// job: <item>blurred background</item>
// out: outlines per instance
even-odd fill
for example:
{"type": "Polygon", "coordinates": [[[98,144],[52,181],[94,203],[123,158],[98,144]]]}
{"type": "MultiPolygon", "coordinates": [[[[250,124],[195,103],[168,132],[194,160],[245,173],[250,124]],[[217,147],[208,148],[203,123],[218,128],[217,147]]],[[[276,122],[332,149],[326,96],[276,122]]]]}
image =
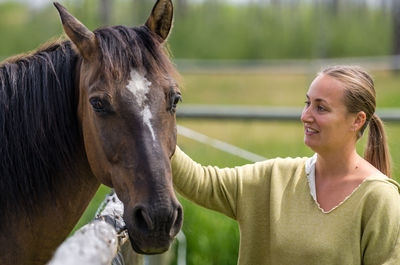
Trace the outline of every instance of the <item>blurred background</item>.
{"type": "MultiPolygon", "coordinates": [[[[374,76],[379,110],[395,111],[400,105],[400,1],[396,0],[174,0],[175,14],[173,30],[168,40],[173,60],[182,76],[183,103],[178,107],[182,109],[188,106],[205,106],[210,109],[215,106],[278,107],[282,109],[296,109],[300,114],[309,84],[322,66],[336,64],[357,64],[366,68],[374,76]]],[[[303,143],[303,131],[300,121],[243,119],[236,120],[222,119],[194,119],[178,117],[178,124],[207,136],[210,141],[219,140],[267,158],[309,156],[313,153],[303,143]]],[[[32,50],[49,39],[61,36],[62,28],[56,11],[49,0],[0,0],[0,60],[16,54],[32,50]]],[[[184,206],[185,218],[183,230],[187,240],[186,264],[236,264],[239,244],[239,232],[236,222],[217,213],[198,207],[183,198],[179,197],[184,206]]],[[[139,25],[146,21],[156,0],[64,0],[60,2],[90,29],[114,24],[139,25]]],[[[216,165],[221,167],[241,165],[251,161],[181,135],[178,139],[178,145],[195,160],[205,165],[216,165]]],[[[398,181],[400,174],[400,123],[387,121],[386,125],[393,161],[393,173],[398,181]]],[[[102,186],[77,228],[90,221],[108,189],[102,186]]],[[[361,154],[365,143],[363,138],[358,147],[361,154]]],[[[174,256],[169,264],[177,264],[174,256]]]]}

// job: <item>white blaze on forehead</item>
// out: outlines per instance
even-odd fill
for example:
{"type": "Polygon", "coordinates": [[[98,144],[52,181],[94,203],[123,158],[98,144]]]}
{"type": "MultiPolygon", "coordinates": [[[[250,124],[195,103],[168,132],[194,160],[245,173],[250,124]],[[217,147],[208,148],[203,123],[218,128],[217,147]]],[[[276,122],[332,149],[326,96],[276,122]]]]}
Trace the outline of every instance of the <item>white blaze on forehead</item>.
{"type": "Polygon", "coordinates": [[[150,108],[145,102],[147,98],[147,96],[150,91],[150,87],[152,83],[148,81],[145,77],[135,70],[132,70],[130,74],[130,81],[128,82],[127,89],[133,94],[137,104],[141,110],[140,114],[143,120],[143,122],[149,129],[152,136],[154,142],[155,140],[155,134],[151,123],[152,115],[150,108]]]}
{"type": "Polygon", "coordinates": [[[127,86],[128,90],[132,92],[135,97],[137,104],[142,108],[144,108],[144,103],[150,90],[151,82],[148,81],[145,77],[135,70],[132,70],[130,74],[130,80],[127,86]]]}

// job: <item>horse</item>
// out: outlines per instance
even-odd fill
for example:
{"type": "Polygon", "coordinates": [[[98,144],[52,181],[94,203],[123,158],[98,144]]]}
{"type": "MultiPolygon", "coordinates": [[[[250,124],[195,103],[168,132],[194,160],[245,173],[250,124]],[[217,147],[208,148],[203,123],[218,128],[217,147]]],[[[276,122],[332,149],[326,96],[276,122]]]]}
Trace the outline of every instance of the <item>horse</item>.
{"type": "Polygon", "coordinates": [[[124,218],[133,250],[141,254],[156,254],[166,251],[181,228],[183,220],[183,210],[174,193],[170,161],[176,147],[176,108],[181,96],[178,84],[179,75],[171,63],[165,43],[172,25],[173,9],[171,0],[157,0],[145,24],[137,27],[113,26],[90,30],[58,3],[54,4],[59,13],[64,31],[68,38],[48,43],[35,51],[7,59],[0,66],[0,264],[45,264],[51,257],[55,249],[69,234],[101,184],[113,188],[124,205],[124,218]]]}

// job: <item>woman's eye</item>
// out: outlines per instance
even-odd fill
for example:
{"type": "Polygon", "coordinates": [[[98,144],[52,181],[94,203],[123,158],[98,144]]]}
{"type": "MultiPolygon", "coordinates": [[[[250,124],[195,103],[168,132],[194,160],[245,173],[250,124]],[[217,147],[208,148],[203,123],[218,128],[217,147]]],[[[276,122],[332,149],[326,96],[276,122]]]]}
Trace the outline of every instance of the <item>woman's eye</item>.
{"type": "Polygon", "coordinates": [[[311,102],[310,104],[310,101],[305,101],[305,104],[307,107],[310,106],[311,102]]]}
{"type": "Polygon", "coordinates": [[[108,109],[109,103],[105,100],[98,97],[94,97],[89,100],[89,101],[92,106],[92,107],[95,112],[102,113],[108,111],[108,109]]]}
{"type": "Polygon", "coordinates": [[[318,111],[325,111],[325,108],[323,106],[319,106],[317,107],[318,111]]]}

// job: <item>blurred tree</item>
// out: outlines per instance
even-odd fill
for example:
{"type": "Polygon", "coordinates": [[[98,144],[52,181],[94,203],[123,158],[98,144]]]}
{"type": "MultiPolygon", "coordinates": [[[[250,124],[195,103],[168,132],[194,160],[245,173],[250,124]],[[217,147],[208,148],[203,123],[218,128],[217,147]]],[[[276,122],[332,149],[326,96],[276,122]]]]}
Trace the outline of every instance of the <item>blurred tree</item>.
{"type": "Polygon", "coordinates": [[[151,6],[154,4],[153,1],[143,0],[132,0],[133,12],[133,24],[136,25],[143,24],[146,20],[151,10],[151,6]]]}
{"type": "Polygon", "coordinates": [[[94,29],[98,27],[99,23],[98,9],[97,8],[99,4],[99,0],[79,0],[81,1],[75,0],[71,0],[69,1],[65,1],[66,6],[68,10],[84,24],[90,29],[94,29]]]}
{"type": "Polygon", "coordinates": [[[187,0],[177,0],[176,9],[175,7],[176,13],[178,16],[182,17],[186,16],[188,9],[188,4],[187,0]]]}
{"type": "Polygon", "coordinates": [[[330,0],[328,4],[330,5],[331,11],[334,16],[336,16],[338,14],[339,8],[339,2],[341,1],[337,0],[330,0]]]}
{"type": "MultiPolygon", "coordinates": [[[[231,59],[268,59],[291,58],[318,58],[355,56],[380,56],[400,53],[400,0],[385,0],[386,9],[382,2],[375,2],[373,6],[369,5],[364,9],[367,0],[350,0],[336,0],[339,4],[339,15],[334,17],[327,4],[335,0],[252,0],[253,4],[233,4],[227,0],[182,0],[174,0],[176,15],[174,30],[169,39],[171,51],[176,58],[231,59]],[[178,13],[183,9],[185,13],[184,17],[179,17],[178,13]],[[187,10],[178,5],[187,5],[187,10]]],[[[0,58],[33,49],[51,36],[59,35],[62,30],[53,7],[49,4],[47,8],[36,9],[33,13],[28,5],[15,0],[0,0],[0,52],[0,58]]],[[[140,25],[144,23],[148,16],[155,0],[108,0],[106,4],[103,0],[63,0],[66,7],[90,29],[95,29],[110,20],[108,24],[140,25]],[[106,18],[100,19],[100,4],[109,5],[110,12],[105,12],[106,18]]]]}
{"type": "Polygon", "coordinates": [[[390,10],[391,6],[391,4],[392,0],[382,0],[380,4],[382,10],[385,11],[390,10]]]}
{"type": "Polygon", "coordinates": [[[317,41],[315,44],[315,52],[318,58],[326,58],[327,56],[327,46],[328,38],[327,34],[328,30],[328,19],[327,15],[329,14],[329,10],[327,10],[327,6],[326,2],[318,0],[315,0],[314,3],[315,14],[316,20],[317,25],[318,25],[316,34],[318,35],[317,41]]]}
{"type": "Polygon", "coordinates": [[[100,24],[103,26],[110,25],[110,22],[112,10],[112,3],[114,3],[110,0],[100,0],[99,10],[100,18],[100,24]]]}

